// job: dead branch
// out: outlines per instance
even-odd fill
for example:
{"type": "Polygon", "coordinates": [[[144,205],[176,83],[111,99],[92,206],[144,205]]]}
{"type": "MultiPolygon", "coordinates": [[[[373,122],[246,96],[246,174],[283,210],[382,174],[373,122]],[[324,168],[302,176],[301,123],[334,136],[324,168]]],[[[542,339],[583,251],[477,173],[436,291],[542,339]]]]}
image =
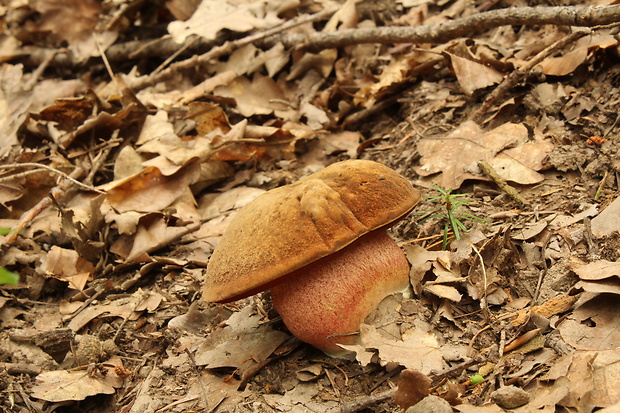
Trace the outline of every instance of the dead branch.
{"type": "Polygon", "coordinates": [[[412,27],[385,27],[349,29],[333,32],[305,34],[297,33],[287,33],[272,37],[268,39],[270,43],[282,42],[286,47],[314,51],[366,43],[379,43],[383,44],[404,43],[440,43],[482,30],[507,25],[544,25],[549,24],[561,26],[591,27],[601,25],[611,24],[620,21],[620,4],[610,6],[572,6],[550,7],[519,7],[489,11],[449,21],[412,27]]]}
{"type": "Polygon", "coordinates": [[[528,206],[529,204],[518,192],[515,188],[509,185],[497,172],[489,163],[483,160],[479,162],[479,166],[486,175],[495,182],[498,187],[511,198],[515,201],[521,206],[528,206]]]}

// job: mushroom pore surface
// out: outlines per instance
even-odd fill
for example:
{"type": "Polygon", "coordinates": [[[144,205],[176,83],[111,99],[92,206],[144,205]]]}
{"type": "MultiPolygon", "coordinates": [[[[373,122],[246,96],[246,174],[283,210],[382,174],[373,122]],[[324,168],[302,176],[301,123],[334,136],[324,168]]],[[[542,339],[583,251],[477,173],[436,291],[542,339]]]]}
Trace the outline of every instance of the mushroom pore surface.
{"type": "Polygon", "coordinates": [[[360,324],[374,310],[381,300],[389,294],[405,290],[409,284],[409,264],[401,249],[396,243],[384,230],[380,229],[367,234],[340,251],[319,261],[306,270],[302,268],[296,275],[271,288],[273,305],[280,314],[285,324],[291,332],[301,340],[321,349],[329,355],[339,357],[346,356],[347,352],[336,344],[355,344],[360,324]],[[338,337],[328,338],[335,335],[343,335],[338,337]]]}

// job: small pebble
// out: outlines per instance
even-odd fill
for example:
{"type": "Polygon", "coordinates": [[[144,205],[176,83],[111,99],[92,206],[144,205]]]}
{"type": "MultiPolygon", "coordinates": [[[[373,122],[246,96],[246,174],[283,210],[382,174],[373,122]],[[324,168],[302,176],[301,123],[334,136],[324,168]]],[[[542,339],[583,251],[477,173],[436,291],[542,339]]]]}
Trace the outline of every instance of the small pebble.
{"type": "Polygon", "coordinates": [[[452,413],[453,410],[449,403],[444,399],[440,397],[432,395],[429,395],[423,399],[415,405],[410,407],[406,411],[406,413],[452,413]]]}
{"type": "Polygon", "coordinates": [[[529,396],[527,392],[520,388],[513,386],[506,386],[494,391],[491,395],[491,400],[502,408],[509,409],[517,408],[526,404],[529,402],[529,396]]]}

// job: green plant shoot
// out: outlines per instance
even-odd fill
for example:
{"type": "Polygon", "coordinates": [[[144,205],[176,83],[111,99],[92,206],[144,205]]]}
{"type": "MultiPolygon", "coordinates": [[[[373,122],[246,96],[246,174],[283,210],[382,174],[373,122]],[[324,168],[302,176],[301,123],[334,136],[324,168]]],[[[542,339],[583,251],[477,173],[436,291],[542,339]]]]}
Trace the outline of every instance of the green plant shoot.
{"type": "Polygon", "coordinates": [[[19,275],[10,271],[3,267],[0,267],[0,285],[9,284],[13,285],[17,285],[19,281],[19,275]]]}
{"type": "Polygon", "coordinates": [[[468,230],[463,221],[468,219],[473,221],[486,222],[486,220],[466,212],[460,211],[459,208],[465,204],[472,202],[472,199],[466,198],[469,194],[452,194],[452,189],[444,189],[434,184],[434,188],[441,194],[427,198],[430,201],[442,201],[442,204],[422,213],[419,220],[421,222],[434,218],[445,220],[443,235],[442,249],[446,250],[450,229],[454,234],[455,240],[461,240],[461,233],[468,230]]]}

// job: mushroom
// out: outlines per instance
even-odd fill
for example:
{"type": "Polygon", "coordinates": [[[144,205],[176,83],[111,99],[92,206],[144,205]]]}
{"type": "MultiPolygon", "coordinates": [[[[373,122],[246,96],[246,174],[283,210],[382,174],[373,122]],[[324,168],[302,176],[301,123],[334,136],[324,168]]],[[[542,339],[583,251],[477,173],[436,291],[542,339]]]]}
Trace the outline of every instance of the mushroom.
{"type": "Polygon", "coordinates": [[[230,223],[210,258],[202,295],[203,300],[210,302],[231,302],[270,288],[274,306],[293,335],[333,356],[345,356],[347,352],[337,345],[355,343],[355,335],[366,316],[388,295],[409,288],[409,264],[401,249],[384,230],[413,210],[421,196],[405,178],[386,166],[376,162],[363,160],[350,160],[333,164],[292,184],[270,190],[239,210],[230,223]]]}

